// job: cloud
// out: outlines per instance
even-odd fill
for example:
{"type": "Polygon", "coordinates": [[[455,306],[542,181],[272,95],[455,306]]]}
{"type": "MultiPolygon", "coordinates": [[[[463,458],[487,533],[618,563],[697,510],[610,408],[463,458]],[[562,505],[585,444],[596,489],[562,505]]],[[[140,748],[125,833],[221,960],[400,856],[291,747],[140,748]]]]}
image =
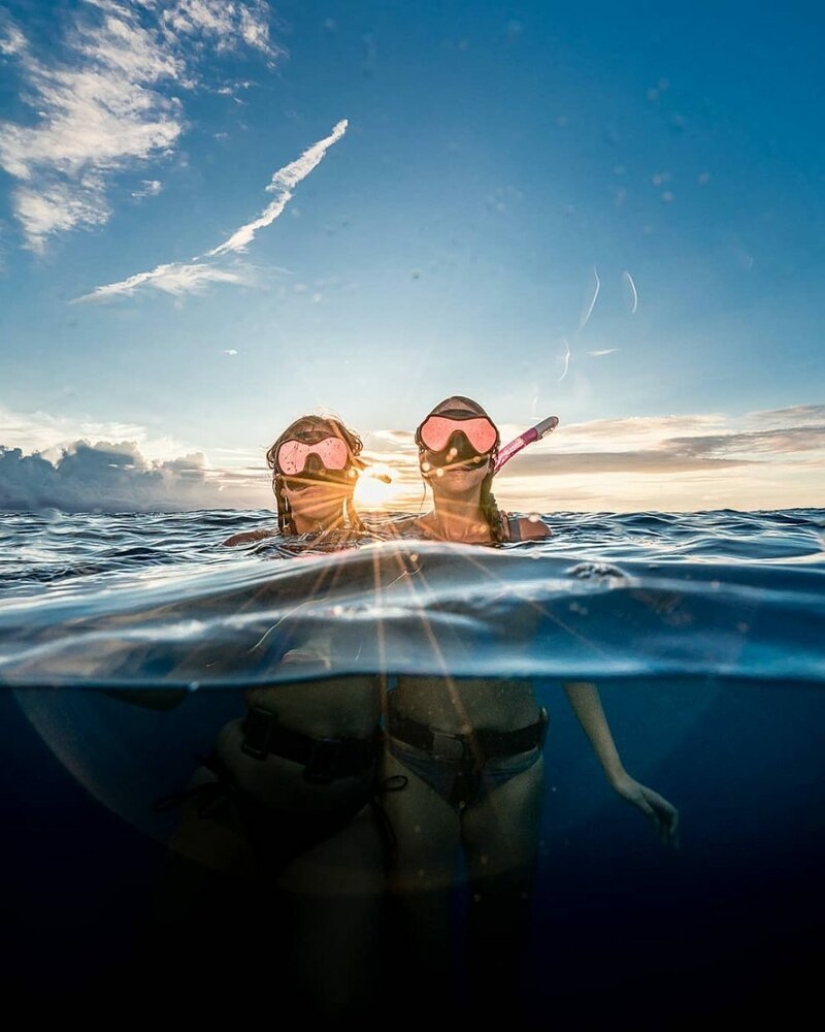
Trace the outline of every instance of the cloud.
{"type": "Polygon", "coordinates": [[[0,12],[0,56],[11,56],[22,53],[26,50],[26,41],[22,32],[14,26],[2,12],[0,12]]]}
{"type": "MultiPolygon", "coordinates": [[[[100,421],[85,417],[75,418],[54,415],[43,411],[27,413],[16,412],[0,406],[0,446],[5,446],[6,450],[19,449],[22,454],[37,453],[54,464],[65,451],[71,451],[76,440],[130,441],[132,448],[139,449],[146,462],[163,463],[173,461],[182,454],[199,451],[197,445],[160,433],[155,433],[142,424],[123,421],[100,421]]],[[[238,451],[221,449],[221,457],[234,466],[240,461],[238,451]]],[[[249,461],[249,452],[240,452],[241,458],[249,461]]]]}
{"type": "Polygon", "coordinates": [[[765,429],[772,427],[784,427],[790,424],[802,426],[825,424],[825,405],[802,405],[773,410],[764,411],[750,414],[746,417],[746,422],[756,424],[765,429]]]}
{"type": "Polygon", "coordinates": [[[159,6],[154,0],[92,0],[77,13],[61,44],[60,56],[54,62],[37,56],[22,31],[7,18],[0,26],[0,53],[17,63],[23,85],[20,97],[35,115],[34,121],[0,123],[0,167],[20,183],[13,195],[14,213],[23,230],[26,247],[41,254],[50,236],[77,228],[99,226],[107,221],[112,211],[106,197],[114,174],[170,155],[186,127],[180,97],[164,94],[163,89],[193,90],[202,84],[198,63],[211,50],[227,53],[246,46],[260,52],[271,64],[279,56],[268,36],[268,5],[257,0],[245,4],[208,0],[179,0],[159,6]]]}
{"type": "MultiPolygon", "coordinates": [[[[67,512],[108,512],[186,511],[233,507],[224,492],[224,477],[214,475],[206,466],[203,454],[195,453],[170,460],[150,462],[144,458],[133,441],[119,443],[78,441],[64,450],[54,463],[40,454],[24,455],[21,449],[10,449],[0,446],[0,510],[36,512],[51,507],[67,512]]],[[[240,486],[249,487],[249,477],[240,486]]]]}
{"type": "Polygon", "coordinates": [[[267,191],[276,193],[276,198],[257,219],[238,229],[226,242],[207,253],[204,257],[214,257],[230,251],[240,251],[245,249],[252,240],[258,229],[268,226],[281,214],[292,195],[291,191],[299,183],[319,164],[328,149],[345,134],[348,124],[347,120],[341,120],[335,126],[330,135],[310,147],[296,160],[274,173],[271,183],[267,186],[267,191]]]}
{"type": "Polygon", "coordinates": [[[158,180],[144,180],[141,188],[132,191],[131,196],[136,199],[141,199],[146,197],[158,195],[162,189],[162,183],[158,180]]]}
{"type": "Polygon", "coordinates": [[[52,508],[74,511],[140,512],[151,511],[186,511],[217,508],[262,508],[271,505],[270,473],[265,463],[263,450],[240,451],[219,448],[220,461],[232,469],[216,469],[194,445],[162,435],[158,437],[139,424],[68,419],[43,412],[20,413],[0,408],[0,510],[33,511],[52,508]]]}
{"type": "MultiPolygon", "coordinates": [[[[715,413],[592,421],[560,426],[553,434],[521,451],[495,479],[495,498],[504,509],[522,512],[649,511],[695,511],[699,509],[766,509],[822,506],[825,502],[825,484],[820,473],[825,459],[825,405],[810,405],[749,414],[737,420],[715,413]]],[[[394,466],[394,499],[399,508],[416,511],[431,504],[422,495],[412,436],[407,430],[371,432],[368,437],[379,459],[394,466]]],[[[503,441],[507,442],[528,427],[514,424],[500,426],[503,441]]]]}
{"type": "Polygon", "coordinates": [[[807,454],[822,452],[825,456],[825,406],[803,406],[771,413],[753,414],[747,421],[771,422],[776,425],[759,430],[742,429],[730,425],[724,417],[709,415],[595,421],[557,430],[553,437],[521,453],[507,472],[523,476],[608,474],[619,473],[630,476],[651,474],[668,475],[690,472],[721,472],[737,467],[772,466],[791,458],[803,463],[807,454]]]}
{"type": "MultiPolygon", "coordinates": [[[[495,481],[495,494],[500,505],[512,511],[695,511],[699,509],[764,509],[821,506],[825,501],[821,471],[825,455],[825,406],[802,406],[744,417],[744,423],[775,421],[785,412],[785,424],[754,431],[712,415],[602,421],[559,428],[552,436],[521,451],[495,481]]],[[[35,449],[26,455],[22,447],[0,447],[0,509],[31,511],[54,508],[70,511],[133,512],[272,507],[272,497],[263,452],[221,452],[221,469],[207,462],[203,455],[176,442],[149,440],[140,428],[123,425],[95,426],[82,438],[55,448],[59,433],[65,442],[67,425],[51,416],[13,417],[0,411],[0,439],[35,449]]],[[[372,431],[365,436],[365,458],[391,467],[393,482],[387,505],[398,511],[418,511],[430,504],[418,469],[415,444],[409,431],[372,431]]],[[[507,426],[505,439],[525,428],[507,426]]]]}
{"type": "Polygon", "coordinates": [[[328,149],[344,135],[348,124],[347,120],[340,120],[330,134],[310,147],[295,161],[275,172],[266,190],[276,192],[277,197],[256,219],[240,227],[224,243],[200,256],[196,256],[190,264],[170,263],[157,266],[154,270],[136,274],[124,280],[98,287],[73,301],[99,300],[123,294],[130,295],[140,288],[148,287],[173,294],[202,291],[208,284],[215,282],[251,285],[256,280],[252,268],[237,262],[232,268],[220,268],[210,260],[245,250],[259,229],[267,227],[280,216],[292,196],[291,189],[304,179],[320,162],[328,149]]]}
{"type": "Polygon", "coordinates": [[[573,454],[535,454],[513,460],[513,465],[519,460],[518,472],[519,476],[624,474],[630,476],[650,474],[675,474],[700,471],[718,471],[747,464],[752,461],[742,457],[727,457],[698,454],[685,454],[668,450],[654,451],[642,451],[600,452],[573,454]]]}
{"type": "Polygon", "coordinates": [[[202,292],[206,287],[214,283],[251,284],[255,281],[254,271],[249,266],[238,264],[233,268],[220,268],[210,265],[172,263],[161,265],[151,271],[136,274],[122,281],[98,287],[88,294],[75,299],[72,303],[84,301],[99,300],[118,295],[130,295],[142,287],[149,287],[173,295],[202,292]]]}

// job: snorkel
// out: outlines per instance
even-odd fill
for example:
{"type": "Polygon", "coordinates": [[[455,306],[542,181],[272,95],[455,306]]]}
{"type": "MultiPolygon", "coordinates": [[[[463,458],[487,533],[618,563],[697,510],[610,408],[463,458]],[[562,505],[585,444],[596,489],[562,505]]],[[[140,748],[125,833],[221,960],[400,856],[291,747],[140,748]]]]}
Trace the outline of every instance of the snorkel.
{"type": "Polygon", "coordinates": [[[493,472],[498,473],[505,463],[525,447],[544,437],[558,425],[559,421],[558,416],[549,416],[517,437],[499,451],[494,464],[493,472]]]}

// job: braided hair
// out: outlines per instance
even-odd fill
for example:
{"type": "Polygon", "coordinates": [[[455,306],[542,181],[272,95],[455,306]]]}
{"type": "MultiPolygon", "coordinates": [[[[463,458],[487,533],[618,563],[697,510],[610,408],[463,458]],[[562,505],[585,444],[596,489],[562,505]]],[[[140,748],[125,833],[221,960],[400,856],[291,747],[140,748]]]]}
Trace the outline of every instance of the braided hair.
{"type": "MultiPolygon", "coordinates": [[[[284,475],[279,468],[277,458],[281,445],[290,440],[297,440],[309,444],[313,443],[321,436],[336,436],[345,442],[352,460],[348,470],[360,469],[363,464],[358,458],[364,445],[358,434],[348,428],[338,418],[329,416],[305,415],[293,421],[272,444],[266,454],[267,464],[272,471],[272,485],[277,505],[278,527],[281,532],[293,535],[297,534],[291,507],[284,491],[284,475]]],[[[357,479],[353,476],[352,485],[344,500],[346,523],[349,528],[360,531],[364,529],[364,525],[355,507],[353,496],[357,479]]]]}

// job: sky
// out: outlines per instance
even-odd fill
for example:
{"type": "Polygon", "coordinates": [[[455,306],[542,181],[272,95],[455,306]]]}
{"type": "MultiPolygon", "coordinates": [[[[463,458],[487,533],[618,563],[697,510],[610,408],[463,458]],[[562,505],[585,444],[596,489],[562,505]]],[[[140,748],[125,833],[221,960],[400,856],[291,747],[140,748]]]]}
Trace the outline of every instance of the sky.
{"type": "Polygon", "coordinates": [[[515,456],[495,479],[499,504],[521,512],[761,510],[825,506],[825,137],[821,131],[823,13],[794,0],[768,11],[744,1],[689,5],[520,2],[264,2],[260,0],[0,0],[0,508],[128,511],[272,507],[266,449],[288,423],[303,413],[335,414],[363,437],[366,457],[390,474],[390,484],[365,476],[357,491],[362,507],[417,511],[428,504],[417,469],[413,430],[435,403],[456,392],[479,400],[508,440],[549,414],[559,416],[558,429],[515,456]]]}

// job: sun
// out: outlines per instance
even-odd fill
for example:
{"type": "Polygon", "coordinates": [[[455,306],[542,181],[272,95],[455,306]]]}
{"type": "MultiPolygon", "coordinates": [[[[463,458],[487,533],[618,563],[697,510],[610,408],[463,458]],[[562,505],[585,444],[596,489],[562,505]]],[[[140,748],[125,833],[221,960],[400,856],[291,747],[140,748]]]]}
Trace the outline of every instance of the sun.
{"type": "Polygon", "coordinates": [[[393,470],[388,464],[378,463],[361,472],[355,489],[354,498],[356,505],[363,509],[384,509],[395,491],[392,481],[393,470]]]}

